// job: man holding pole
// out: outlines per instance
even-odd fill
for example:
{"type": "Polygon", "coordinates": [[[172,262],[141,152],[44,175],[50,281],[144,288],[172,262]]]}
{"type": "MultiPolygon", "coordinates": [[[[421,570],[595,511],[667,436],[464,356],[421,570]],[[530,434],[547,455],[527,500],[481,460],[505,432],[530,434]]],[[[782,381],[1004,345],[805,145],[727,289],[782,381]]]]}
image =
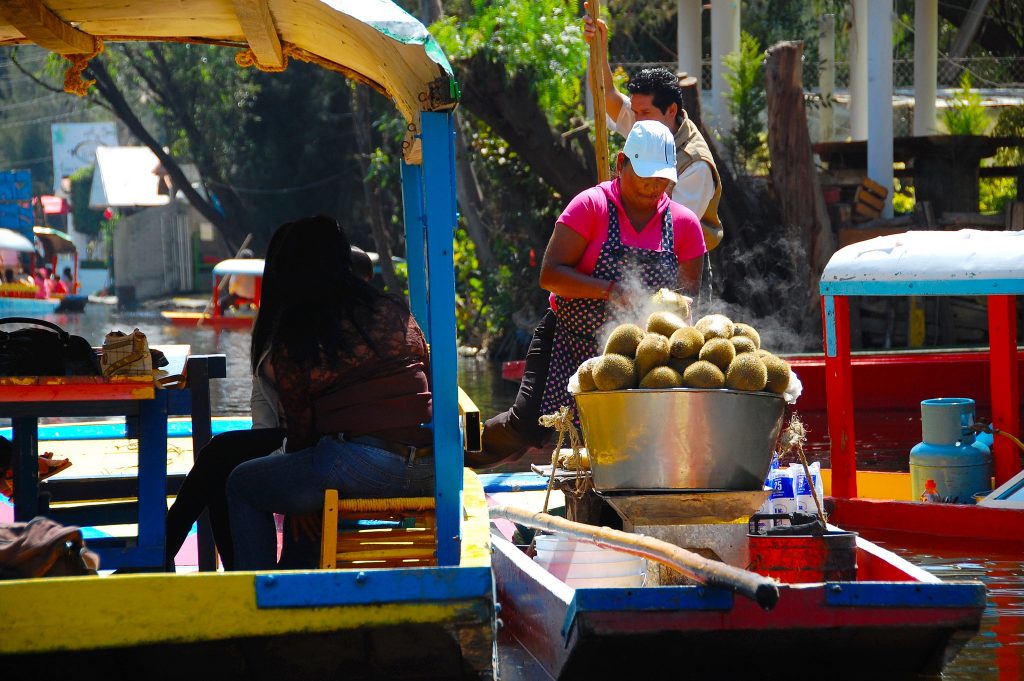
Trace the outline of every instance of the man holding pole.
{"type": "MultiPolygon", "coordinates": [[[[602,70],[607,113],[614,122],[616,130],[625,137],[637,120],[659,120],[673,132],[676,146],[676,166],[678,180],[671,194],[673,200],[689,208],[700,218],[708,250],[717,246],[722,237],[722,228],[717,211],[721,195],[721,183],[714,160],[706,141],[683,109],[681,91],[677,76],[666,68],[654,68],[644,69],[634,75],[628,85],[629,97],[616,90],[607,59],[602,59],[600,64],[591,64],[602,70]]],[[[594,19],[589,13],[584,15],[584,40],[593,47],[607,45],[608,25],[601,19],[594,19]]],[[[588,1],[583,6],[590,9],[588,1]]]]}

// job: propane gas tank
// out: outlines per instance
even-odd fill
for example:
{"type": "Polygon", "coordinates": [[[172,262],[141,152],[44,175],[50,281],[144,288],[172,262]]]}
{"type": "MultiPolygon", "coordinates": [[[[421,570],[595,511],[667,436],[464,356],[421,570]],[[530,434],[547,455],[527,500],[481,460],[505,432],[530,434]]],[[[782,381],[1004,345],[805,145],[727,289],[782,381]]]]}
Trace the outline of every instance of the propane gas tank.
{"type": "Polygon", "coordinates": [[[934,480],[934,495],[945,501],[954,503],[973,504],[975,494],[991,489],[992,462],[990,450],[984,443],[977,441],[970,428],[974,421],[974,400],[967,398],[939,398],[924,400],[921,404],[922,442],[913,447],[910,454],[910,468],[913,499],[925,493],[926,482],[934,480]]]}

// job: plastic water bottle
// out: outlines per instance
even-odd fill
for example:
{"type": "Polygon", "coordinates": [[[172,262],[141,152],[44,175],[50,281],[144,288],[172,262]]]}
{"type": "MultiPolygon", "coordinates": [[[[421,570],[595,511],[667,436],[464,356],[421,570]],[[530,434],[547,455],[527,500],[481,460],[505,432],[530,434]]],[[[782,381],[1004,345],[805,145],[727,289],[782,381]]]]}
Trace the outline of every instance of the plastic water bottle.
{"type": "Polygon", "coordinates": [[[936,482],[932,479],[926,480],[924,490],[920,496],[921,502],[932,503],[940,503],[943,501],[938,492],[936,482]]]}

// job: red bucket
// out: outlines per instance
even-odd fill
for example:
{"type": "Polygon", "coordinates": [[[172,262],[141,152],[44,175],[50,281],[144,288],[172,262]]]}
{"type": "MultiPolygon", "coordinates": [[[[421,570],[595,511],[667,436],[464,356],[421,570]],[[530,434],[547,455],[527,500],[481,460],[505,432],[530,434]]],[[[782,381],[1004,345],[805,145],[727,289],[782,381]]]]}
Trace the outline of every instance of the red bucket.
{"type": "Polygon", "coordinates": [[[811,583],[829,581],[855,581],[857,575],[856,552],[856,533],[836,531],[818,535],[748,535],[750,562],[748,569],[762,575],[774,578],[784,583],[811,583]]]}

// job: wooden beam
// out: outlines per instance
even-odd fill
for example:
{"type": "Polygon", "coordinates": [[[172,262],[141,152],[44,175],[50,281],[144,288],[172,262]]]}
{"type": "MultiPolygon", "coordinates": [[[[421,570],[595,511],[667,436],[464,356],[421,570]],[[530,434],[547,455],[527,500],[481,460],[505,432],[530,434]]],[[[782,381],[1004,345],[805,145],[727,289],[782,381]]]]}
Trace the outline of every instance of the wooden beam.
{"type": "Polygon", "coordinates": [[[259,64],[270,67],[279,68],[284,67],[284,62],[281,43],[266,0],[233,0],[235,13],[246,39],[259,64]]]}
{"type": "Polygon", "coordinates": [[[95,48],[95,40],[91,35],[78,30],[62,19],[39,0],[4,0],[0,5],[0,15],[26,37],[39,46],[58,54],[91,54],[95,48]]]}

